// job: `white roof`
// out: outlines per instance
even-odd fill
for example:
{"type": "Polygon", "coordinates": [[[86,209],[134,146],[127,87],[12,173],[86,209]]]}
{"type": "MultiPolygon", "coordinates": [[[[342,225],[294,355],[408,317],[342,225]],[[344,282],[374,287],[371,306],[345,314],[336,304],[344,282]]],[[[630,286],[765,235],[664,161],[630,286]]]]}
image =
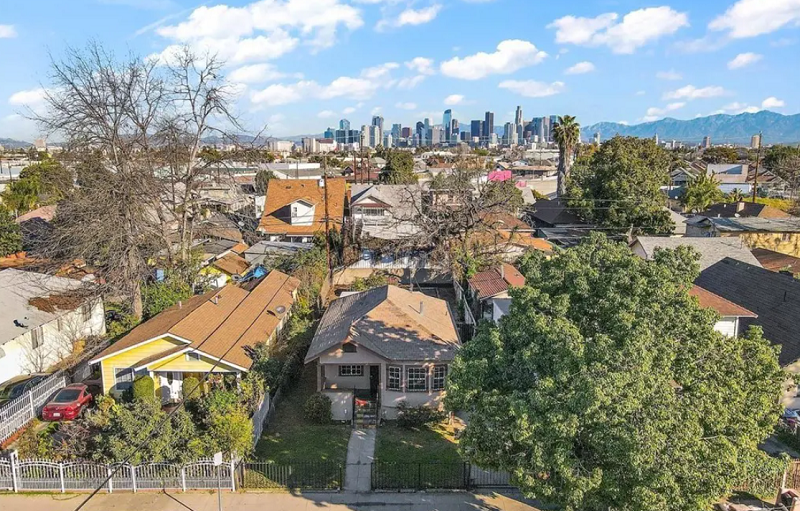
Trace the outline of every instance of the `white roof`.
{"type": "Polygon", "coordinates": [[[0,346],[22,335],[32,329],[54,320],[67,311],[56,309],[53,313],[43,311],[29,304],[30,298],[45,297],[81,288],[84,284],[77,280],[32,272],[28,272],[15,269],[0,270],[0,346]],[[15,319],[19,324],[25,326],[16,326],[15,319]]]}

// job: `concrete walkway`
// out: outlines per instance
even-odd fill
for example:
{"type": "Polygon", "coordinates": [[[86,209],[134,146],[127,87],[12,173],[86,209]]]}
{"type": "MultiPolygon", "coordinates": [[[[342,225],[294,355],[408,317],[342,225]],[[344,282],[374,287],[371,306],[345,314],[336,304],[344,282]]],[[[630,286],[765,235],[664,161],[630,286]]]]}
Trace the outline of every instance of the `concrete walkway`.
{"type": "MultiPolygon", "coordinates": [[[[344,493],[323,494],[319,493],[300,494],[282,493],[235,493],[223,492],[221,508],[225,511],[260,511],[269,510],[292,511],[317,511],[321,510],[340,511],[384,511],[391,510],[414,511],[536,511],[540,509],[535,502],[526,500],[516,493],[470,493],[464,492],[442,493],[376,493],[366,494],[344,493]]],[[[161,493],[143,493],[132,493],[96,494],[82,510],[86,511],[217,511],[217,492],[161,493]]],[[[0,508],[4,511],[73,511],[86,498],[88,494],[0,494],[0,508]]]]}
{"type": "Polygon", "coordinates": [[[344,488],[345,491],[362,493],[371,491],[371,464],[374,458],[376,434],[376,429],[361,429],[359,428],[352,431],[348,444],[347,461],[344,488]]]}

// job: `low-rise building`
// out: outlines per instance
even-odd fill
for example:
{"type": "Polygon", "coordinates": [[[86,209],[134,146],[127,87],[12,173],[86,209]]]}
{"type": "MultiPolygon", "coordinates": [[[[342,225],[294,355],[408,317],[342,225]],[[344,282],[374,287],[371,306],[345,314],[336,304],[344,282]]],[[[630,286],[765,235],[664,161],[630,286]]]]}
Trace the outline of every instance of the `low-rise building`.
{"type": "Polygon", "coordinates": [[[760,266],[758,261],[746,245],[734,238],[706,238],[672,237],[638,236],[630,245],[632,251],[641,258],[649,260],[653,258],[657,249],[675,249],[680,246],[692,247],[699,255],[700,271],[726,258],[730,258],[744,262],[751,265],[760,266]]]}
{"type": "Polygon", "coordinates": [[[267,190],[264,212],[257,230],[266,235],[269,241],[285,241],[306,243],[311,242],[315,234],[326,230],[326,199],[327,203],[328,224],[330,229],[340,229],[343,221],[346,183],[343,178],[332,178],[325,180],[273,180],[267,190]]]}
{"type": "Polygon", "coordinates": [[[356,184],[351,186],[350,212],[354,225],[360,229],[362,234],[378,239],[395,240],[414,235],[419,232],[418,218],[422,215],[423,201],[423,189],[417,185],[386,185],[356,184]]]}
{"type": "Polygon", "coordinates": [[[468,280],[469,300],[472,304],[474,317],[487,319],[497,323],[502,316],[507,314],[510,307],[511,300],[508,290],[514,287],[521,287],[525,285],[525,277],[513,266],[507,263],[502,263],[496,267],[476,274],[468,280]]]}
{"type": "Polygon", "coordinates": [[[710,217],[697,215],[687,220],[687,237],[712,237],[735,238],[749,248],[763,248],[794,256],[800,256],[800,218],[796,217],[784,218],[762,218],[758,217],[738,218],[710,217]]]}

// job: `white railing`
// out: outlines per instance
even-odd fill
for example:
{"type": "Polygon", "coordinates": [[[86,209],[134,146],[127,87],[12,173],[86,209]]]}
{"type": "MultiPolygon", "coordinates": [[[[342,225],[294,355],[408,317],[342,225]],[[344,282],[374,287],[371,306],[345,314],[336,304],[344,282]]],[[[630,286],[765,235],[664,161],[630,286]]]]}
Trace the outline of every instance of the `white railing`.
{"type": "Polygon", "coordinates": [[[380,270],[399,269],[439,269],[440,266],[433,264],[429,264],[428,259],[425,255],[402,255],[397,257],[390,255],[379,256],[375,254],[370,254],[370,259],[361,259],[355,263],[347,267],[349,269],[376,269],[380,270]]]}
{"type": "Polygon", "coordinates": [[[259,406],[255,411],[252,417],[253,427],[253,446],[255,447],[259,440],[263,431],[265,421],[270,413],[271,403],[269,392],[266,392],[259,406]]]}
{"type": "Polygon", "coordinates": [[[8,458],[0,459],[0,490],[25,491],[52,491],[64,493],[70,491],[92,491],[100,487],[107,492],[120,491],[161,490],[173,490],[216,489],[218,486],[226,490],[235,490],[235,463],[231,461],[225,462],[220,467],[214,466],[213,461],[205,459],[185,464],[163,463],[144,463],[139,465],[123,464],[106,464],[89,461],[58,462],[38,459],[18,460],[15,452],[8,458]]]}
{"type": "Polygon", "coordinates": [[[37,416],[50,397],[56,392],[68,384],[69,380],[63,372],[59,371],[45,379],[35,386],[28,392],[4,405],[0,410],[0,442],[4,442],[37,416]]]}

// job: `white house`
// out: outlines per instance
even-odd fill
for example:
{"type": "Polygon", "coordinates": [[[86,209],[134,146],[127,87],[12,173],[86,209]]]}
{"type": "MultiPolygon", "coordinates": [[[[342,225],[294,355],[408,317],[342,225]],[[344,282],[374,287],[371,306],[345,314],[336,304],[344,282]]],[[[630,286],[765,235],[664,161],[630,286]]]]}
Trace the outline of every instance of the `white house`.
{"type": "Polygon", "coordinates": [[[358,407],[365,406],[377,416],[389,419],[396,419],[399,403],[404,402],[411,406],[441,407],[450,364],[461,346],[448,302],[421,293],[408,291],[395,286],[384,286],[367,291],[346,296],[332,302],[322,319],[309,349],[304,363],[317,363],[318,390],[331,397],[334,420],[348,420],[357,417],[358,407]]]}
{"type": "Polygon", "coordinates": [[[350,212],[354,224],[360,227],[363,234],[379,239],[394,240],[413,235],[418,232],[419,228],[415,220],[419,217],[422,209],[422,188],[418,186],[398,185],[353,184],[351,190],[350,212]]]}
{"type": "Polygon", "coordinates": [[[73,353],[76,342],[87,337],[105,334],[104,308],[101,298],[81,296],[81,292],[86,284],[74,279],[12,269],[0,270],[0,363],[0,383],[21,374],[41,372],[73,353]]]}
{"type": "Polygon", "coordinates": [[[706,171],[707,175],[712,176],[720,182],[719,189],[724,193],[730,193],[736,189],[745,195],[752,193],[752,183],[748,180],[749,170],[748,164],[709,164],[706,171]]]}

